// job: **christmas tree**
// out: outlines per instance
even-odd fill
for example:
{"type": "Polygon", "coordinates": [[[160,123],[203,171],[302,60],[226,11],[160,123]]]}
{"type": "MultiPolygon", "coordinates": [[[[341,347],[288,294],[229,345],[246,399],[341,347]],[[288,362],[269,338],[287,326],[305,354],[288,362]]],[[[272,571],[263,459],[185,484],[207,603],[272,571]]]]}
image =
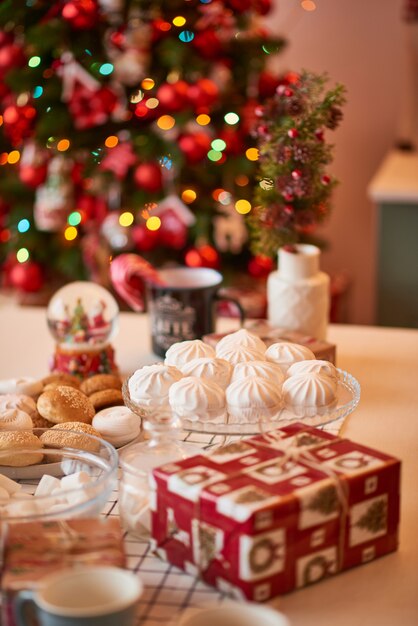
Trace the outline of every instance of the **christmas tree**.
{"type": "Polygon", "coordinates": [[[330,215],[332,192],[338,181],[326,171],[333,158],[333,146],[326,141],[326,130],[336,130],[343,116],[341,108],[345,101],[345,87],[339,83],[331,89],[326,89],[327,76],[305,71],[300,74],[290,73],[284,77],[275,94],[261,107],[257,125],[254,130],[259,150],[258,183],[255,189],[255,206],[248,220],[251,231],[251,247],[255,255],[261,253],[274,259],[280,246],[301,242],[323,245],[316,235],[316,228],[330,215]]]}
{"type": "Polygon", "coordinates": [[[192,266],[220,267],[225,275],[233,267],[256,274],[261,272],[248,250],[246,216],[252,209],[253,185],[258,156],[253,131],[259,105],[274,94],[280,81],[269,69],[268,60],[281,49],[284,40],[269,35],[262,21],[271,8],[271,0],[59,0],[4,0],[0,5],[0,233],[3,282],[22,289],[37,291],[45,280],[48,284],[86,278],[108,284],[109,259],[122,252],[135,251],[157,266],[173,261],[192,266]]]}

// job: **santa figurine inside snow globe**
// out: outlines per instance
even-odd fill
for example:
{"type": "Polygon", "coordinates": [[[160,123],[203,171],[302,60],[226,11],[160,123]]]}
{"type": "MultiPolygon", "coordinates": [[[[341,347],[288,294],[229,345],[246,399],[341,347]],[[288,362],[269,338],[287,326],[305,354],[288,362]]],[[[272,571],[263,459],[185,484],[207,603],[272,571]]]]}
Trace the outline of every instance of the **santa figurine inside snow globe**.
{"type": "Polygon", "coordinates": [[[55,341],[55,351],[50,362],[50,370],[54,373],[68,373],[83,379],[93,375],[104,373],[118,373],[118,368],[115,362],[115,356],[111,341],[117,330],[119,311],[118,305],[111,293],[101,286],[91,282],[77,281],[64,286],[55,293],[49,303],[47,311],[47,320],[49,329],[55,341]]]}

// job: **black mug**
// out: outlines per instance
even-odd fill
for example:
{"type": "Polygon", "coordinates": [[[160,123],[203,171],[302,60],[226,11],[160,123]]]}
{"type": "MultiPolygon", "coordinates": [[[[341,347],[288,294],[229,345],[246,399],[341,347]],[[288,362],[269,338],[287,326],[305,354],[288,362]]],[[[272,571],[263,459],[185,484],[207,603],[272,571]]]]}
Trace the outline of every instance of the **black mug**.
{"type": "Polygon", "coordinates": [[[158,356],[164,357],[167,350],[173,343],[189,340],[200,339],[205,335],[215,331],[216,315],[216,301],[227,300],[233,302],[239,310],[241,327],[243,324],[245,316],[242,306],[236,299],[221,295],[219,291],[223,278],[221,274],[214,269],[203,268],[175,267],[167,269],[160,270],[159,275],[162,280],[162,284],[157,284],[150,281],[146,281],[146,297],[151,326],[152,350],[158,356]]]}

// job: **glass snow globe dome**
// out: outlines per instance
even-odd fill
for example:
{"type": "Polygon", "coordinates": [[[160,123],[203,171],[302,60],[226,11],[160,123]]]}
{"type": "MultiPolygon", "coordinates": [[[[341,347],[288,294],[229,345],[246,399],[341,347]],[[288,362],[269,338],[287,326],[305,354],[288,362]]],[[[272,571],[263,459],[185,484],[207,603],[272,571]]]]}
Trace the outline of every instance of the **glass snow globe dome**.
{"type": "Polygon", "coordinates": [[[61,288],[52,296],[47,309],[47,321],[50,332],[57,343],[79,348],[86,347],[97,347],[108,344],[114,336],[118,329],[119,309],[117,302],[109,291],[96,283],[85,281],[75,281],[61,288]]]}

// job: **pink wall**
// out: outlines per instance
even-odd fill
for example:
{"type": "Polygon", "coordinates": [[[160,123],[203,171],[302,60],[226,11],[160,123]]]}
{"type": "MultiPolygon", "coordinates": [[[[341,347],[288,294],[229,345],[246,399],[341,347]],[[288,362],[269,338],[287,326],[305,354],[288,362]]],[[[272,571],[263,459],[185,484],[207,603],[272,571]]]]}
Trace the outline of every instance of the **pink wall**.
{"type": "Polygon", "coordinates": [[[288,49],[277,58],[276,65],[282,70],[306,70],[329,73],[331,83],[342,82],[347,87],[348,103],[345,108],[343,121],[339,129],[328,137],[335,143],[335,159],[332,170],[341,182],[335,193],[333,215],[321,232],[330,244],[330,249],[324,253],[322,268],[329,273],[347,271],[352,279],[348,308],[348,322],[360,324],[374,324],[376,255],[377,251],[377,211],[367,194],[367,186],[386,154],[396,142],[399,125],[400,107],[406,58],[404,49],[402,13],[403,0],[316,0],[317,8],[313,13],[301,9],[299,0],[276,0],[277,6],[269,21],[270,27],[288,39],[288,49]]]}

